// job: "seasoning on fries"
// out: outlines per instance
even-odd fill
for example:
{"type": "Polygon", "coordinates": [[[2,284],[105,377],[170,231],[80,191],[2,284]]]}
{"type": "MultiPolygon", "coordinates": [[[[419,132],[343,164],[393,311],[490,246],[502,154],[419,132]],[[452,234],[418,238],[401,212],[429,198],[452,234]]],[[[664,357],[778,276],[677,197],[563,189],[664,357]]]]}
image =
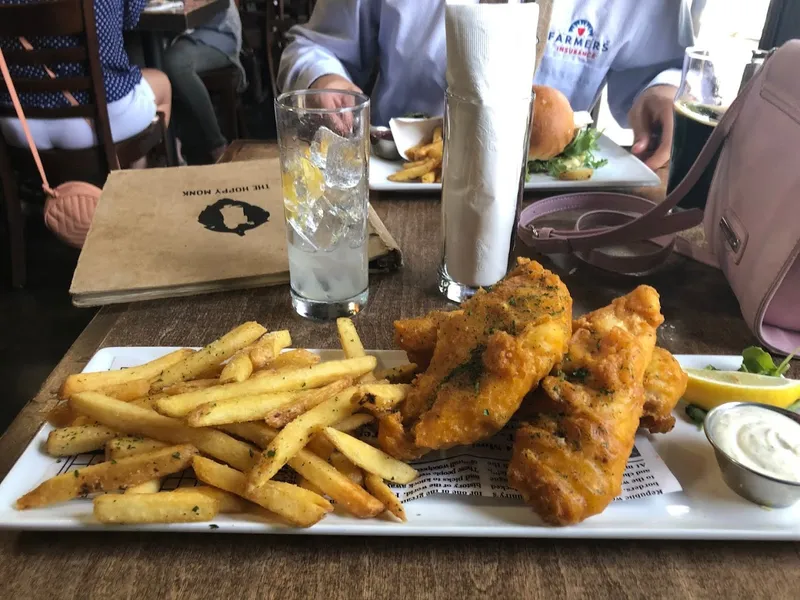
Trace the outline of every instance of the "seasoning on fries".
{"type": "MultiPolygon", "coordinates": [[[[319,355],[304,349],[287,350],[292,338],[287,330],[268,333],[259,323],[245,323],[200,350],[179,350],[140,366],[122,370],[69,376],[61,388],[61,398],[68,400],[49,413],[50,422],[60,426],[51,431],[44,449],[49,455],[62,457],[104,450],[104,461],[50,478],[17,500],[17,509],[32,509],[91,495],[96,521],[109,524],[205,522],[221,514],[247,514],[269,522],[309,528],[333,510],[332,502],[356,518],[374,518],[388,511],[404,522],[403,506],[384,481],[411,482],[417,471],[355,437],[360,428],[404,400],[416,367],[409,365],[375,374],[377,359],[367,354],[351,319],[339,319],[337,328],[345,359],[321,361],[319,355]],[[161,491],[165,477],[191,468],[204,485],[161,491]],[[297,477],[297,485],[273,478],[283,469],[297,477]]],[[[418,148],[421,165],[441,160],[441,134],[418,148]]]]}
{"type": "Polygon", "coordinates": [[[403,165],[403,169],[388,176],[389,181],[397,182],[435,183],[441,182],[442,170],[443,149],[442,126],[435,127],[430,141],[421,143],[407,150],[406,154],[410,160],[403,165]]]}

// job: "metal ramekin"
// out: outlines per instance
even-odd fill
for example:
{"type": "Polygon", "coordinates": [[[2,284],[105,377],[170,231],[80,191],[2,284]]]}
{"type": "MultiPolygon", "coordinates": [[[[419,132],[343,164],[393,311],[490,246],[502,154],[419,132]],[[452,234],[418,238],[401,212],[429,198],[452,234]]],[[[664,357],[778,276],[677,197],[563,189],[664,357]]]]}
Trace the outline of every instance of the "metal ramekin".
{"type": "Polygon", "coordinates": [[[773,411],[788,417],[800,425],[800,415],[790,411],[768,405],[750,402],[731,402],[719,406],[709,411],[704,420],[704,431],[715,452],[716,458],[725,482],[735,493],[752,502],[767,507],[782,508],[791,506],[800,500],[800,484],[763,474],[743,465],[718,447],[712,434],[714,421],[724,413],[741,406],[754,406],[760,409],[773,411]]]}
{"type": "Polygon", "coordinates": [[[373,151],[377,156],[391,161],[400,160],[401,158],[389,127],[381,126],[370,126],[370,140],[373,151]]]}

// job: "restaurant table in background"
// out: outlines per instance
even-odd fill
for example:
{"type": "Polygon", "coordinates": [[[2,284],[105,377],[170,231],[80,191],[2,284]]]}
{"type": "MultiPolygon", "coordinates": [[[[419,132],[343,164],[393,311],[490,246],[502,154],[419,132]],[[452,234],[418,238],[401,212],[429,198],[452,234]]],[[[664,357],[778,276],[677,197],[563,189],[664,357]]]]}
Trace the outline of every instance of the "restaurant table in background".
{"type": "Polygon", "coordinates": [[[181,9],[165,11],[153,11],[146,9],[141,15],[136,30],[142,33],[145,58],[148,67],[162,69],[164,52],[169,41],[177,35],[206,22],[219,12],[224,11],[232,0],[184,0],[183,4],[181,9]]]}
{"type": "MultiPolygon", "coordinates": [[[[779,542],[613,541],[541,539],[459,539],[230,535],[212,533],[30,532],[0,532],[0,579],[7,598],[202,598],[356,599],[545,598],[791,598],[800,587],[800,545],[779,542]]],[[[43,421],[43,415],[55,402],[54,392],[67,374],[79,371],[98,348],[110,346],[203,345],[245,320],[259,320],[271,329],[290,328],[296,347],[338,348],[336,326],[303,320],[292,311],[288,287],[278,287],[104,307],[0,440],[0,477],[4,477],[43,421]]],[[[664,270],[644,278],[613,276],[584,265],[568,264],[556,269],[571,291],[577,313],[601,306],[642,282],[654,285],[660,292],[666,323],[659,331],[659,344],[676,353],[736,354],[755,341],[741,318],[738,305],[721,272],[677,256],[664,270]]],[[[439,250],[440,206],[438,196],[414,194],[412,184],[407,194],[373,194],[371,203],[404,250],[405,266],[395,274],[371,276],[369,305],[355,320],[366,348],[392,348],[392,320],[452,306],[436,290],[439,250]]],[[[273,144],[246,142],[232,145],[223,160],[259,158],[278,155],[273,144]]],[[[797,362],[789,375],[800,376],[797,362]]],[[[413,502],[405,508],[414,520],[413,502]]]]}

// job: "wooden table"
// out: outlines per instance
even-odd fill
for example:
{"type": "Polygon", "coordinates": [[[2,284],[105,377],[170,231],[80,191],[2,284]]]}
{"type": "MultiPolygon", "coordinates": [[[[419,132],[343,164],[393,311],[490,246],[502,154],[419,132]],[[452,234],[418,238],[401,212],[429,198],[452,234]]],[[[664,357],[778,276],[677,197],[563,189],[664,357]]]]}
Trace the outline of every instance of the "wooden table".
{"type": "MultiPolygon", "coordinates": [[[[378,599],[555,598],[791,598],[800,590],[800,553],[796,544],[784,543],[383,538],[193,534],[0,532],[0,579],[4,598],[129,598],[142,599],[319,598],[326,600],[378,599]]],[[[65,375],[79,370],[99,347],[123,345],[201,345],[246,319],[257,319],[272,328],[290,328],[297,346],[337,348],[336,327],[308,322],[292,314],[287,286],[103,308],[50,376],[39,394],[28,404],[0,440],[0,477],[4,476],[42,422],[42,413],[52,406],[54,391],[65,375]]],[[[448,305],[435,290],[440,212],[436,196],[374,196],[373,205],[404,250],[406,263],[401,272],[372,278],[370,304],[356,321],[367,348],[391,348],[391,321],[448,305]]],[[[658,342],[675,353],[736,353],[754,341],[739,314],[738,304],[720,273],[681,258],[666,270],[642,280],[660,289],[666,322],[658,342]]],[[[570,289],[578,312],[600,306],[639,283],[638,279],[609,276],[584,266],[555,267],[570,289]]],[[[242,145],[233,148],[228,157],[243,157],[242,145]]],[[[797,363],[792,375],[800,375],[797,363]]]]}
{"type": "Polygon", "coordinates": [[[142,33],[143,47],[147,66],[162,70],[164,49],[171,38],[205,23],[215,15],[225,10],[233,0],[185,0],[183,11],[165,12],[142,12],[136,30],[142,33]]]}

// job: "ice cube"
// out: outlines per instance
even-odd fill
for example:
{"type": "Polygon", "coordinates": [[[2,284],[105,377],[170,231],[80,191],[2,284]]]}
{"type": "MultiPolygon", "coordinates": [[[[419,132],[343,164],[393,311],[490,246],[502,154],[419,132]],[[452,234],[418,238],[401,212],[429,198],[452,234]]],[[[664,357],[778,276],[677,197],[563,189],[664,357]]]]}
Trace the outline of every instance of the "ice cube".
{"type": "Polygon", "coordinates": [[[362,179],[366,160],[362,151],[362,145],[357,142],[342,139],[328,146],[326,165],[324,173],[327,186],[340,189],[349,189],[355,187],[362,179]]]}
{"type": "Polygon", "coordinates": [[[321,126],[316,132],[311,144],[309,156],[312,163],[320,169],[326,169],[327,156],[331,146],[336,144],[342,141],[346,141],[346,139],[338,135],[325,126],[321,126]]]}

